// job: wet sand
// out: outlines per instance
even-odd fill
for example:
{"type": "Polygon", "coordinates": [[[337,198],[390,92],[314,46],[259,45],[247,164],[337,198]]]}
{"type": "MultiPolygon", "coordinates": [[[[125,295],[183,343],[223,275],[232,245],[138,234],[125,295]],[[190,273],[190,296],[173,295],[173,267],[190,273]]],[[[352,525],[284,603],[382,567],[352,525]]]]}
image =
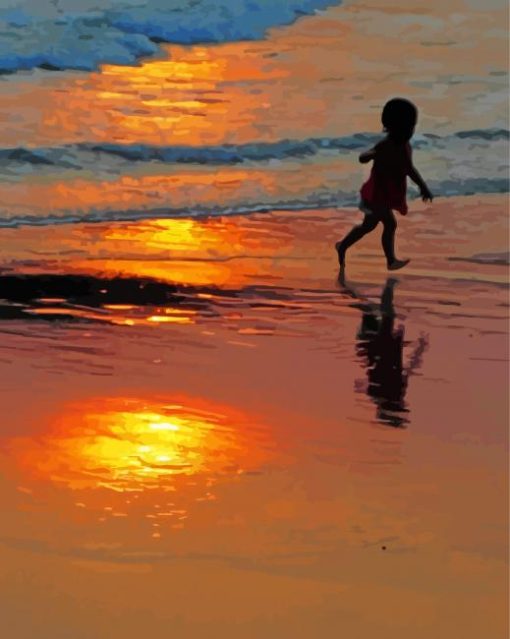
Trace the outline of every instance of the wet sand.
{"type": "Polygon", "coordinates": [[[507,196],[440,199],[431,207],[417,202],[398,230],[398,253],[413,260],[406,269],[387,277],[376,231],[349,254],[345,281],[338,282],[333,244],[359,218],[355,210],[277,212],[241,217],[1,229],[0,378],[3,413],[0,449],[2,516],[0,592],[11,637],[133,637],[149,630],[153,637],[308,637],[321,636],[448,638],[504,637],[506,620],[508,312],[507,196]]]}

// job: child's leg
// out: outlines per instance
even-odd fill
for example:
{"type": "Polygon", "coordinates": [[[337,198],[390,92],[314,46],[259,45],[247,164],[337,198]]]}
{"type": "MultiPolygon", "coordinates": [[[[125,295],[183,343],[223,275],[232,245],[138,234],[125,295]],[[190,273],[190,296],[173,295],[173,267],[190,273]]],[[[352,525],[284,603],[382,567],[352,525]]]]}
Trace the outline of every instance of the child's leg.
{"type": "Polygon", "coordinates": [[[368,233],[375,229],[380,219],[374,214],[365,214],[363,221],[360,225],[355,226],[344,238],[344,239],[336,244],[340,265],[343,266],[345,259],[345,254],[348,248],[358,241],[368,233]]]}
{"type": "Polygon", "coordinates": [[[386,257],[388,269],[391,270],[397,270],[405,266],[410,260],[400,260],[395,257],[394,245],[395,241],[395,235],[397,224],[393,213],[390,209],[385,211],[381,212],[380,216],[383,224],[382,243],[383,249],[386,257]]]}
{"type": "Polygon", "coordinates": [[[388,209],[380,213],[380,214],[383,225],[382,241],[382,245],[388,266],[392,264],[396,261],[394,249],[395,237],[395,233],[397,225],[393,212],[388,209]]]}

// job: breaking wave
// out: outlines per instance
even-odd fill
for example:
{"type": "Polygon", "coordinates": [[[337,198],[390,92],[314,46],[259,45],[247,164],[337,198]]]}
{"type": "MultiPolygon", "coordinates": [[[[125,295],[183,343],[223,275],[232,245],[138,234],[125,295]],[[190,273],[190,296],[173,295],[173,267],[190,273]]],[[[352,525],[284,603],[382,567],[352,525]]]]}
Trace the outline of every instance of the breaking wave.
{"type": "Polygon", "coordinates": [[[137,0],[109,0],[99,3],[94,0],[36,0],[20,0],[16,1],[0,0],[0,71],[9,72],[38,68],[56,70],[71,69],[92,71],[104,63],[127,65],[135,63],[139,58],[157,53],[158,43],[165,42],[183,44],[205,43],[260,39],[270,27],[292,23],[300,16],[310,14],[339,2],[324,0],[146,0],[142,7],[137,0]]]}
{"type": "MultiPolygon", "coordinates": [[[[48,165],[79,168],[97,159],[97,155],[112,156],[131,162],[150,162],[224,165],[239,164],[245,162],[260,162],[293,158],[303,158],[329,152],[347,152],[363,149],[376,143],[382,136],[366,132],[352,135],[330,138],[311,138],[303,140],[282,140],[275,142],[218,145],[214,146],[161,146],[141,144],[85,143],[55,147],[0,149],[0,167],[8,163],[26,163],[36,165],[48,165]]],[[[507,129],[486,129],[484,130],[463,131],[444,136],[429,134],[416,135],[412,143],[414,148],[431,150],[444,148],[449,144],[466,140],[478,140],[488,145],[492,142],[508,141],[510,133],[507,129]]]]}

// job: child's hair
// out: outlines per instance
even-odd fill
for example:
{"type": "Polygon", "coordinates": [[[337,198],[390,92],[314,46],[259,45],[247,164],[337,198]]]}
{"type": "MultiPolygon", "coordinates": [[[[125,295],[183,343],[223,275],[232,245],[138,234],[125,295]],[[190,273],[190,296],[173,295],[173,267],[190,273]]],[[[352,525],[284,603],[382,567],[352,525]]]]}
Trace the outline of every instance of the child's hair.
{"type": "Polygon", "coordinates": [[[383,109],[381,120],[384,128],[388,132],[399,137],[410,137],[416,125],[418,117],[418,111],[414,104],[408,100],[403,98],[393,98],[386,103],[383,109]]]}

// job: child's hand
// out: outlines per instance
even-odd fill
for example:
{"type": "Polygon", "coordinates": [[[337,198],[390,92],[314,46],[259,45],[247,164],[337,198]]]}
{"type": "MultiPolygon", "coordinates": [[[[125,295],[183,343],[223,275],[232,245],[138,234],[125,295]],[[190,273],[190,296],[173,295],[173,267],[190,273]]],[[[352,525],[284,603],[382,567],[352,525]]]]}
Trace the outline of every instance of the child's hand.
{"type": "Polygon", "coordinates": [[[432,202],[433,200],[433,196],[432,194],[426,185],[424,185],[420,190],[421,195],[422,199],[424,202],[428,201],[432,202]]]}

